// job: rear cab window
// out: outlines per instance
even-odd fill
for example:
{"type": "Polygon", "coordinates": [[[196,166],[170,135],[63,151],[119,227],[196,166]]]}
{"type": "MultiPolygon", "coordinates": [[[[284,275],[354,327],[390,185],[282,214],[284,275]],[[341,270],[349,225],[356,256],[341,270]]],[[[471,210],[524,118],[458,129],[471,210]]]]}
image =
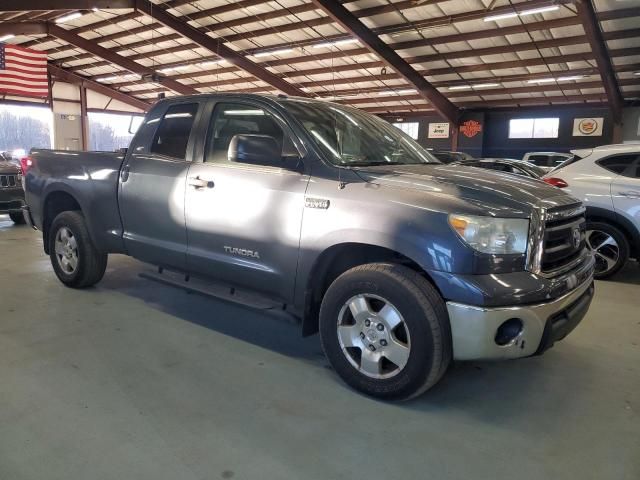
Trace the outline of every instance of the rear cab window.
{"type": "Polygon", "coordinates": [[[180,160],[186,160],[187,148],[198,109],[198,103],[184,103],[170,106],[159,121],[160,122],[151,143],[150,152],[167,157],[180,160]]]}

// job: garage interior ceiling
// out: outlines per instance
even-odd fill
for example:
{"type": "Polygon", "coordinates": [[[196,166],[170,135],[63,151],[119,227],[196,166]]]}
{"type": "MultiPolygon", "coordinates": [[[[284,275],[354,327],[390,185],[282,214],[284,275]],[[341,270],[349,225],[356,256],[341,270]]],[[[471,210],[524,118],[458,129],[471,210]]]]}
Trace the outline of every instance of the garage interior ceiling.
{"type": "Polygon", "coordinates": [[[599,37],[585,19],[583,0],[446,0],[349,0],[338,2],[346,10],[348,23],[355,21],[373,35],[369,42],[328,12],[326,6],[336,1],[188,0],[95,0],[4,0],[0,5],[0,36],[7,42],[48,52],[50,71],[57,81],[80,83],[100,93],[114,92],[115,99],[142,110],[162,93],[168,96],[189,93],[228,92],[284,93],[334,100],[381,115],[410,116],[433,112],[438,103],[452,103],[458,108],[604,103],[638,100],[640,92],[640,2],[634,0],[594,0],[593,18],[599,37]],[[410,72],[417,72],[437,96],[429,100],[410,72]],[[608,55],[608,67],[601,62],[603,52],[608,55]],[[390,61],[390,55],[400,58],[401,65],[390,61]]]}

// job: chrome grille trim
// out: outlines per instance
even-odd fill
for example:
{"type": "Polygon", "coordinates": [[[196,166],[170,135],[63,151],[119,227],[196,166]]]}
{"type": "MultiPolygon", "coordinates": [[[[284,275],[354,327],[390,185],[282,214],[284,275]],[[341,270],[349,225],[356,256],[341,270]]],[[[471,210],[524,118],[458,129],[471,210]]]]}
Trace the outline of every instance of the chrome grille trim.
{"type": "Polygon", "coordinates": [[[17,175],[13,174],[3,174],[1,175],[0,176],[0,188],[14,188],[18,186],[19,184],[17,180],[17,175]]]}
{"type": "MultiPolygon", "coordinates": [[[[568,228],[571,226],[582,224],[585,220],[584,215],[587,209],[581,204],[572,204],[555,207],[551,209],[543,208],[537,209],[533,211],[530,221],[530,227],[528,247],[527,252],[526,269],[531,272],[546,277],[554,277],[564,273],[574,268],[584,260],[585,255],[581,254],[571,260],[565,264],[552,270],[543,271],[542,267],[545,250],[545,239],[547,231],[553,232],[568,228]],[[556,227],[546,227],[547,223],[560,221],[579,215],[583,215],[583,217],[578,219],[574,222],[556,227]]],[[[580,240],[584,242],[584,234],[580,240]]]]}

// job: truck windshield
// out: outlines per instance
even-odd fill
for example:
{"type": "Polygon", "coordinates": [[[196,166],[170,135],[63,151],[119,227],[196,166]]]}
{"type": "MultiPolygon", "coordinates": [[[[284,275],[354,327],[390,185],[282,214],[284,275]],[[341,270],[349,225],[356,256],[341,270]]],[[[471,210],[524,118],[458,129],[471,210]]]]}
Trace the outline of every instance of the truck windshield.
{"type": "Polygon", "coordinates": [[[383,165],[418,164],[440,163],[437,159],[407,135],[382,119],[355,109],[328,103],[299,100],[286,100],[281,104],[300,122],[329,161],[336,165],[348,167],[361,167],[383,165]]]}

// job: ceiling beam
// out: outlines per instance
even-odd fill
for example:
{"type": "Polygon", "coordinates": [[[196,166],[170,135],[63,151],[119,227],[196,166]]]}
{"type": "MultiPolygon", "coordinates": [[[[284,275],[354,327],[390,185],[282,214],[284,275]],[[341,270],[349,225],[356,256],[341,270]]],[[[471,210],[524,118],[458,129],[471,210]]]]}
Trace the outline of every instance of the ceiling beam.
{"type": "Polygon", "coordinates": [[[591,0],[576,0],[575,4],[577,12],[588,39],[592,51],[595,57],[596,63],[602,79],[612,113],[614,122],[619,125],[622,121],[622,116],[623,100],[618,83],[616,79],[611,59],[607,49],[602,31],[594,8],[591,0]]]}
{"type": "Polygon", "coordinates": [[[9,34],[18,35],[30,35],[47,34],[47,29],[45,22],[0,22],[0,35],[5,35],[9,34]]]}
{"type": "Polygon", "coordinates": [[[0,12],[21,11],[40,11],[63,10],[89,10],[93,8],[106,9],[114,9],[133,8],[134,0],[41,0],[3,0],[0,4],[0,12]]]}
{"type": "Polygon", "coordinates": [[[460,113],[457,107],[436,89],[406,61],[401,57],[388,45],[383,41],[342,5],[335,0],[313,0],[314,4],[321,8],[339,24],[362,42],[371,52],[380,56],[389,66],[395,70],[411,85],[415,87],[419,95],[431,103],[440,114],[451,122],[457,125],[460,113]]]}
{"type": "Polygon", "coordinates": [[[218,56],[286,94],[304,97],[308,96],[304,92],[258,64],[253,62],[241,54],[224,45],[223,40],[212,38],[179,18],[168,13],[159,6],[151,3],[147,0],[136,0],[136,10],[140,11],[187,38],[218,56]]]}
{"type": "Polygon", "coordinates": [[[157,74],[153,69],[144,66],[128,58],[117,54],[112,51],[100,46],[96,42],[84,38],[72,32],[52,23],[48,23],[47,26],[48,33],[66,42],[106,60],[144,78],[148,78],[150,82],[161,84],[177,93],[185,95],[199,93],[194,87],[183,84],[174,79],[157,74]]]}
{"type": "MultiPolygon", "coordinates": [[[[489,108],[526,106],[543,105],[552,106],[556,104],[596,102],[606,102],[607,98],[605,93],[600,94],[558,96],[550,97],[546,96],[532,97],[520,99],[505,99],[486,101],[478,101],[464,102],[459,105],[466,109],[477,108],[484,109],[489,108]]],[[[419,105],[402,105],[383,107],[378,107],[364,108],[361,110],[376,114],[402,117],[417,113],[419,111],[427,113],[430,109],[430,105],[424,104],[419,105]],[[410,112],[412,108],[415,112],[410,112]]]]}
{"type": "Polygon", "coordinates": [[[48,64],[48,70],[50,75],[59,81],[69,83],[87,88],[91,90],[141,110],[146,111],[152,106],[149,103],[120,91],[116,90],[104,85],[85,78],[51,64],[48,64]]]}

